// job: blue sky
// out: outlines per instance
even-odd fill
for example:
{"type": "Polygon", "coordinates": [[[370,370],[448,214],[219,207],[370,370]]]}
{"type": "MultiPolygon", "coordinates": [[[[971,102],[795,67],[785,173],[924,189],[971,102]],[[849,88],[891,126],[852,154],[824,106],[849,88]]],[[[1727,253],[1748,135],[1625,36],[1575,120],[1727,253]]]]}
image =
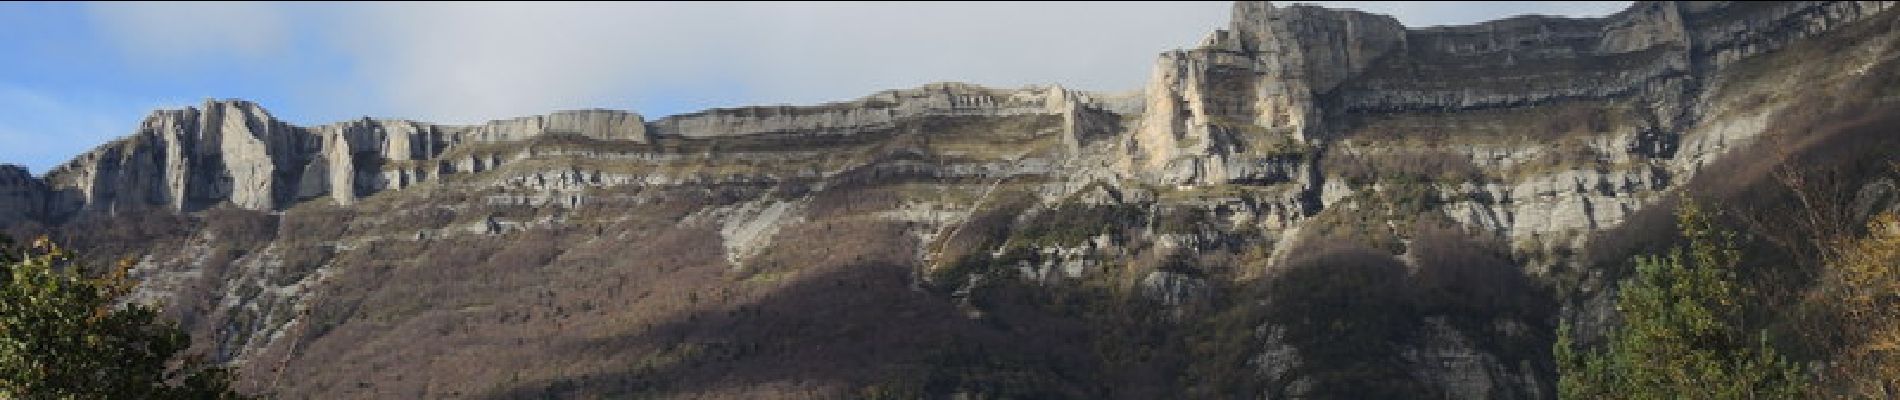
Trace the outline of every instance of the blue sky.
{"type": "MultiPolygon", "coordinates": [[[[240,98],[259,102],[279,118],[304,126],[367,116],[449,123],[472,123],[571,108],[631,109],[651,118],[709,108],[847,100],[883,90],[941,81],[961,81],[1002,87],[1055,83],[1079,89],[1120,91],[1140,88],[1158,52],[1190,46],[1227,21],[1229,2],[1198,3],[634,3],[0,3],[0,162],[24,165],[37,174],[87,149],[128,134],[151,109],[189,107],[209,98],[240,98]]],[[[1523,14],[1598,16],[1622,9],[1628,2],[1415,3],[1409,2],[1314,2],[1394,15],[1409,26],[1461,24],[1523,14]]]]}

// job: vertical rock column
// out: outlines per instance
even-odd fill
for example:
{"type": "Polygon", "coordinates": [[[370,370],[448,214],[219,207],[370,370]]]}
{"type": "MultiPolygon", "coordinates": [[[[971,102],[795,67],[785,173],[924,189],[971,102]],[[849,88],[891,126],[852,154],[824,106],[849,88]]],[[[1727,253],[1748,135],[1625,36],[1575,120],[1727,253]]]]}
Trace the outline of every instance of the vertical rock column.
{"type": "Polygon", "coordinates": [[[1214,32],[1195,49],[1162,54],[1146,90],[1146,111],[1128,147],[1123,172],[1141,179],[1168,184],[1198,185],[1250,178],[1271,155],[1275,143],[1311,141],[1319,133],[1322,114],[1315,96],[1327,92],[1389,52],[1405,47],[1405,30],[1395,19],[1385,16],[1307,6],[1277,8],[1264,2],[1237,2],[1229,30],[1214,32]]]}
{"type": "Polygon", "coordinates": [[[218,152],[222,155],[222,177],[216,184],[234,205],[243,208],[257,210],[273,209],[277,204],[273,196],[277,166],[271,151],[273,146],[266,140],[283,140],[267,113],[250,104],[234,102],[211,102],[206,104],[203,122],[205,137],[217,137],[218,152]]]}

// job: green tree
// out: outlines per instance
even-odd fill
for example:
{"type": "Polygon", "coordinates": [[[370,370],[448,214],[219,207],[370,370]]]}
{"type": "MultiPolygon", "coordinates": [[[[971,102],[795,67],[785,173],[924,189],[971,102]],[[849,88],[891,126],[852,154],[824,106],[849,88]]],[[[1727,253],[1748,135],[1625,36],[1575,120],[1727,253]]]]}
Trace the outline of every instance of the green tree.
{"type": "Polygon", "coordinates": [[[132,398],[159,399],[219,399],[240,397],[231,389],[228,372],[179,355],[189,347],[189,336],[178,328],[159,319],[157,311],[147,306],[117,302],[134,286],[125,275],[129,261],[94,277],[82,273],[69,254],[42,237],[23,249],[0,238],[0,398],[65,399],[132,398]]]}
{"type": "Polygon", "coordinates": [[[1776,353],[1768,344],[1764,333],[1751,334],[1741,324],[1743,298],[1735,273],[1739,253],[1731,233],[1715,227],[1710,215],[1694,203],[1686,203],[1678,210],[1678,227],[1688,243],[1664,256],[1637,257],[1635,276],[1623,282],[1615,305],[1624,323],[1610,332],[1603,350],[1581,352],[1573,348],[1569,325],[1562,326],[1554,349],[1560,368],[1559,395],[1567,399],[1779,399],[1800,397],[1807,382],[1797,367],[1776,353]]]}

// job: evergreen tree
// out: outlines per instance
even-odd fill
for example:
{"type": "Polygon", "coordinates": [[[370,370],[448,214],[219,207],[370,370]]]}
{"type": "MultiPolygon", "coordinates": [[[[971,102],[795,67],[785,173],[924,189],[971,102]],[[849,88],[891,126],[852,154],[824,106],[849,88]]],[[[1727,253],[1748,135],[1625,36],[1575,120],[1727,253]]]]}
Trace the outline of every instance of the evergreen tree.
{"type": "Polygon", "coordinates": [[[1797,367],[1776,353],[1768,344],[1764,333],[1751,334],[1740,322],[1743,301],[1735,272],[1739,254],[1732,233],[1716,228],[1710,215],[1694,203],[1685,203],[1678,212],[1678,227],[1688,243],[1664,256],[1637,257],[1635,276],[1624,281],[1615,305],[1624,323],[1610,332],[1603,350],[1578,352],[1572,345],[1568,325],[1561,328],[1555,350],[1560,369],[1559,395],[1567,399],[1779,399],[1800,397],[1807,383],[1797,367]]]}
{"type": "Polygon", "coordinates": [[[69,254],[42,237],[24,249],[14,249],[10,243],[0,239],[0,398],[65,399],[141,398],[146,399],[216,399],[240,397],[229,388],[229,376],[224,369],[207,368],[195,361],[178,357],[189,345],[189,336],[174,326],[160,320],[155,309],[142,305],[117,303],[133,286],[125,276],[129,262],[99,276],[85,276],[69,254]]]}

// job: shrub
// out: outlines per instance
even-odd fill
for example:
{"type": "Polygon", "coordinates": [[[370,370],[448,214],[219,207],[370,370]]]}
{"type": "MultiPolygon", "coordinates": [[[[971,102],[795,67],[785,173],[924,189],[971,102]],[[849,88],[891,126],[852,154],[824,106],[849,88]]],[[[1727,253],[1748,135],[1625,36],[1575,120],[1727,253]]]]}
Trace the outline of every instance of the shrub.
{"type": "Polygon", "coordinates": [[[1770,348],[1765,334],[1750,333],[1741,325],[1743,292],[1737,282],[1735,269],[1740,251],[1733,246],[1733,234],[1714,227],[1711,217],[1691,202],[1678,209],[1678,227],[1689,242],[1666,255],[1638,257],[1636,275],[1625,281],[1615,305],[1624,322],[1612,331],[1602,351],[1579,350],[1572,347],[1567,323],[1561,330],[1554,348],[1560,369],[1559,394],[1561,398],[1696,398],[1719,399],[1794,398],[1805,392],[1805,378],[1797,367],[1770,348]]]}
{"type": "Polygon", "coordinates": [[[1335,150],[1328,153],[1320,161],[1320,167],[1326,174],[1342,178],[1353,185],[1363,185],[1378,182],[1432,182],[1437,181],[1460,182],[1472,182],[1483,181],[1486,177],[1483,170],[1465,156],[1451,151],[1433,149],[1419,151],[1372,155],[1351,153],[1335,150]]]}
{"type": "Polygon", "coordinates": [[[1458,228],[1422,221],[1417,226],[1410,248],[1410,254],[1417,264],[1414,281],[1420,305],[1429,312],[1486,323],[1495,318],[1540,319],[1553,311],[1547,294],[1512,261],[1509,248],[1497,240],[1486,241],[1468,236],[1458,228]]]}
{"type": "Polygon", "coordinates": [[[1849,397],[1872,398],[1891,398],[1900,386],[1900,358],[1891,350],[1900,344],[1900,310],[1892,306],[1900,297],[1900,214],[1887,213],[1874,217],[1865,236],[1839,242],[1821,282],[1805,300],[1810,307],[1824,309],[1826,318],[1804,327],[1808,334],[1822,337],[1839,346],[1827,355],[1834,361],[1826,376],[1844,387],[1830,388],[1851,393],[1849,397]]]}
{"type": "Polygon", "coordinates": [[[1314,398],[1407,398],[1428,397],[1426,388],[1409,376],[1398,349],[1420,325],[1418,314],[1406,294],[1406,270],[1399,261],[1386,253],[1347,241],[1323,241],[1300,252],[1307,256],[1289,261],[1287,267],[1271,277],[1264,291],[1267,297],[1266,321],[1285,327],[1287,343],[1298,348],[1303,362],[1293,372],[1311,378],[1313,385],[1307,396],[1314,398]]]}
{"type": "Polygon", "coordinates": [[[169,323],[160,321],[157,310],[140,304],[118,305],[118,300],[133,288],[124,275],[131,263],[123,261],[118,268],[99,276],[85,276],[70,264],[72,256],[42,237],[28,248],[16,250],[0,239],[0,276],[0,398],[123,398],[196,399],[240,397],[230,388],[230,377],[224,369],[206,367],[195,358],[180,355],[189,345],[190,336],[169,323]]]}
{"type": "Polygon", "coordinates": [[[1139,223],[1142,213],[1140,207],[1129,205],[1087,205],[1075,203],[1065,203],[1057,207],[1047,210],[1036,217],[1034,221],[1016,232],[1015,236],[1028,244],[1055,246],[1072,246],[1081,244],[1096,236],[1106,234],[1115,235],[1120,233],[1121,227],[1139,223]]]}

